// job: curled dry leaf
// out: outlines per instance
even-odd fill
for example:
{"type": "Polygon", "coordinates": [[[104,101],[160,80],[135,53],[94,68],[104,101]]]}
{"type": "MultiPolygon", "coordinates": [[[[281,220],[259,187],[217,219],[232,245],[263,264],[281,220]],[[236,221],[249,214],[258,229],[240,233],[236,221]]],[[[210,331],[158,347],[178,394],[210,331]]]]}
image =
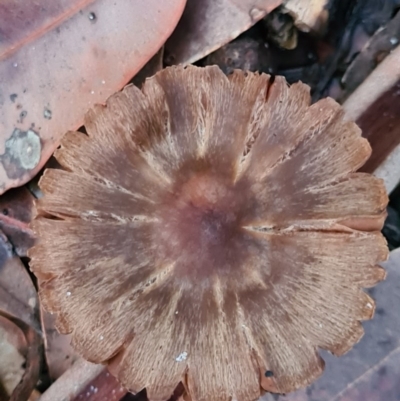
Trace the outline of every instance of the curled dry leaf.
{"type": "Polygon", "coordinates": [[[29,275],[19,258],[15,256],[12,251],[12,247],[3,234],[1,234],[0,239],[0,315],[10,320],[20,328],[24,334],[27,343],[26,362],[25,370],[21,380],[15,388],[11,396],[11,401],[16,401],[28,399],[38,380],[41,364],[42,342],[40,331],[40,326],[38,320],[38,299],[37,294],[29,275]]]}
{"type": "Polygon", "coordinates": [[[28,249],[33,246],[34,238],[32,231],[29,229],[28,225],[32,220],[34,216],[34,198],[30,191],[25,187],[20,187],[8,191],[0,197],[0,229],[7,237],[17,255],[21,257],[26,256],[28,249]]]}
{"type": "Polygon", "coordinates": [[[396,16],[384,27],[376,31],[375,33],[356,56],[347,69],[341,80],[341,84],[345,89],[340,98],[341,103],[360,85],[361,85],[370,74],[376,67],[398,44],[400,40],[400,12],[397,12],[396,16]]]}
{"type": "Polygon", "coordinates": [[[41,335],[34,330],[31,326],[27,326],[22,322],[18,322],[24,333],[27,343],[27,351],[24,375],[14,390],[9,401],[19,401],[28,399],[35,387],[38,381],[41,368],[43,347],[41,335]]]}
{"type": "Polygon", "coordinates": [[[129,81],[163,44],[173,30],[183,11],[185,0],[160,1],[156,0],[116,0],[111,2],[107,0],[38,0],[31,2],[16,0],[5,0],[0,3],[0,84],[2,94],[0,101],[0,193],[11,187],[22,185],[38,172],[57,146],[62,135],[69,129],[76,129],[82,124],[83,112],[96,103],[102,103],[113,93],[129,81]]]}
{"type": "Polygon", "coordinates": [[[381,180],[365,173],[356,173],[372,152],[356,124],[345,120],[342,108],[330,98],[310,105],[309,87],[300,83],[288,86],[284,78],[237,71],[227,77],[216,67],[197,68],[192,66],[167,68],[145,82],[141,90],[131,85],[109,99],[106,106],[97,106],[85,116],[87,135],[71,131],[64,138],[55,156],[64,169],[46,170],[40,183],[44,196],[37,205],[40,216],[32,225],[41,241],[30,250],[32,271],[38,276],[42,305],[57,316],[56,327],[63,333],[71,333],[73,347],[89,361],[109,364],[112,373],[133,393],[146,387],[149,400],[167,400],[181,381],[193,401],[238,399],[244,401],[257,399],[262,389],[283,394],[312,383],[325,368],[317,348],[342,356],[363,336],[361,321],[372,318],[375,302],[362,290],[385,278],[385,271],[375,265],[387,256],[387,244],[380,233],[388,199],[381,180]]]}
{"type": "Polygon", "coordinates": [[[9,320],[0,316],[0,400],[8,400],[13,391],[21,380],[24,372],[23,365],[25,361],[24,355],[26,354],[27,346],[25,336],[20,328],[9,320]]]}
{"type": "Polygon", "coordinates": [[[166,44],[166,64],[185,64],[192,63],[206,56],[232,40],[245,31],[261,19],[269,12],[281,4],[283,0],[204,0],[200,1],[196,0],[188,0],[182,17],[177,27],[168,40],[166,44]]]}
{"type": "Polygon", "coordinates": [[[40,332],[40,325],[38,319],[38,296],[31,279],[20,259],[13,254],[11,245],[3,234],[0,234],[0,314],[4,316],[24,322],[27,326],[31,326],[38,332],[40,332]]]}

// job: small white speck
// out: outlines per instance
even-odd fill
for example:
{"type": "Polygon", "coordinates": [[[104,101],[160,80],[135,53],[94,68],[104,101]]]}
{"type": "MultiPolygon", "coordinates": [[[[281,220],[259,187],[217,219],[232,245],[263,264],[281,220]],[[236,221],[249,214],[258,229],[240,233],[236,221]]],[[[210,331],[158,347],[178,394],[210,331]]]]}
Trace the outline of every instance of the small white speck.
{"type": "Polygon", "coordinates": [[[397,45],[399,41],[398,38],[394,37],[390,38],[390,43],[393,45],[397,45]]]}
{"type": "Polygon", "coordinates": [[[100,335],[100,340],[103,340],[104,338],[104,336],[102,335],[100,335]]]}
{"type": "Polygon", "coordinates": [[[257,20],[263,17],[264,13],[263,11],[256,7],[255,7],[250,10],[250,16],[253,20],[257,20]]]}
{"type": "Polygon", "coordinates": [[[367,305],[367,308],[372,309],[372,304],[371,303],[367,303],[366,307],[367,305]]]}
{"type": "Polygon", "coordinates": [[[18,63],[16,62],[14,63],[13,64],[14,67],[18,67],[18,63]]]}
{"type": "Polygon", "coordinates": [[[324,326],[320,323],[319,322],[319,327],[322,328],[324,326]]]}
{"type": "Polygon", "coordinates": [[[94,386],[92,384],[90,387],[90,391],[93,391],[94,390],[94,386]]]}
{"type": "Polygon", "coordinates": [[[116,392],[116,390],[114,388],[112,391],[112,394],[115,394],[116,392]]]}
{"type": "Polygon", "coordinates": [[[69,291],[67,291],[66,294],[68,297],[71,296],[71,292],[69,291]]]}
{"type": "Polygon", "coordinates": [[[92,90],[91,93],[92,95],[96,92],[92,90]]]}
{"type": "Polygon", "coordinates": [[[32,298],[29,298],[28,303],[31,308],[34,308],[36,305],[36,299],[34,297],[30,297],[32,298]]]}
{"type": "Polygon", "coordinates": [[[181,362],[186,360],[188,355],[187,352],[183,352],[175,359],[177,362],[181,362]]]}
{"type": "Polygon", "coordinates": [[[98,392],[98,388],[96,386],[93,390],[94,393],[96,394],[98,392]]]}
{"type": "Polygon", "coordinates": [[[175,314],[178,315],[178,311],[176,311],[175,314]]]}
{"type": "Polygon", "coordinates": [[[107,81],[103,80],[100,82],[104,85],[106,82],[107,81]]]}
{"type": "Polygon", "coordinates": [[[86,395],[88,398],[90,396],[90,392],[87,392],[86,395]]]}

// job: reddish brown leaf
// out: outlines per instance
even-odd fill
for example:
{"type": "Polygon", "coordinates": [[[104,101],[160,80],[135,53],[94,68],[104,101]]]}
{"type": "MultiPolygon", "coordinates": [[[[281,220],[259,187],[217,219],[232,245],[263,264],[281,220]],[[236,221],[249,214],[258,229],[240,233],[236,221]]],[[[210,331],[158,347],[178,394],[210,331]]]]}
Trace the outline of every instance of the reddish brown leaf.
{"type": "Polygon", "coordinates": [[[183,16],[176,29],[166,44],[166,60],[167,64],[192,63],[202,58],[237,37],[272,10],[281,4],[283,0],[204,0],[200,1],[196,0],[188,0],[183,16]]]}
{"type": "Polygon", "coordinates": [[[54,151],[60,138],[67,130],[79,127],[86,110],[95,103],[101,103],[130,80],[161,46],[173,30],[183,10],[186,0],[171,0],[167,2],[156,0],[118,0],[111,2],[104,0],[64,0],[60,1],[42,0],[31,2],[20,0],[5,0],[0,5],[0,33],[2,40],[0,47],[0,85],[2,92],[0,99],[0,191],[23,184],[36,174],[54,151]]]}

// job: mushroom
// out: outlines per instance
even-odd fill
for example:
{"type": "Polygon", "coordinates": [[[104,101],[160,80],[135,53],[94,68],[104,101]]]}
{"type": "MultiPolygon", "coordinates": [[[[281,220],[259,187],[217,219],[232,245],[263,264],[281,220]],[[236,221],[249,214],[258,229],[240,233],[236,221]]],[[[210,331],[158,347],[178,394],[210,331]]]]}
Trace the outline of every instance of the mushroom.
{"type": "Polygon", "coordinates": [[[299,83],[289,86],[283,77],[239,71],[226,76],[216,67],[175,66],[162,70],[144,83],[141,90],[131,85],[110,97],[105,106],[97,105],[85,115],[86,133],[67,132],[54,156],[63,168],[46,170],[39,184],[45,196],[37,202],[38,216],[32,225],[40,241],[30,250],[31,268],[38,278],[41,300],[46,310],[56,314],[58,331],[72,334],[72,344],[79,354],[91,362],[106,364],[126,388],[134,393],[146,388],[149,400],[167,400],[181,381],[192,401],[256,400],[264,390],[283,394],[308,385],[320,375],[325,367],[317,349],[324,349],[341,356],[363,336],[361,321],[371,319],[376,305],[363,290],[385,278],[385,271],[376,264],[387,257],[387,245],[381,233],[388,198],[381,180],[368,174],[355,172],[368,158],[372,150],[354,123],[345,120],[342,108],[329,97],[310,106],[309,86],[299,83]]]}

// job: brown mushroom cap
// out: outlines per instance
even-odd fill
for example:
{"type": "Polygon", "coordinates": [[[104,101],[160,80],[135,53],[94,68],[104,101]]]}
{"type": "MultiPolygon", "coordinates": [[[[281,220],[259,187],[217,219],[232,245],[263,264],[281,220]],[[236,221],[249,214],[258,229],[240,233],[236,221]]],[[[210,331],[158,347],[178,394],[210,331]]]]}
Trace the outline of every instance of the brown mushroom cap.
{"type": "Polygon", "coordinates": [[[382,181],[370,175],[355,172],[370,156],[370,147],[355,124],[344,120],[342,108],[330,98],[311,105],[308,86],[300,83],[288,86],[284,78],[236,71],[227,77],[216,67],[199,68],[192,66],[167,68],[146,81],[142,90],[129,86],[86,114],[86,135],[76,131],[66,134],[55,156],[64,169],[46,170],[40,184],[45,196],[38,203],[39,216],[33,225],[40,241],[30,252],[32,269],[39,279],[41,299],[46,309],[57,314],[57,329],[72,334],[74,348],[85,358],[95,363],[108,363],[123,385],[133,392],[146,388],[150,400],[166,400],[181,381],[194,401],[256,400],[262,390],[285,393],[309,384],[321,374],[324,364],[318,353],[318,347],[341,356],[361,338],[363,331],[360,321],[372,318],[375,303],[362,289],[383,280],[386,272],[375,264],[387,258],[387,244],[380,233],[388,200],[382,181]]]}

